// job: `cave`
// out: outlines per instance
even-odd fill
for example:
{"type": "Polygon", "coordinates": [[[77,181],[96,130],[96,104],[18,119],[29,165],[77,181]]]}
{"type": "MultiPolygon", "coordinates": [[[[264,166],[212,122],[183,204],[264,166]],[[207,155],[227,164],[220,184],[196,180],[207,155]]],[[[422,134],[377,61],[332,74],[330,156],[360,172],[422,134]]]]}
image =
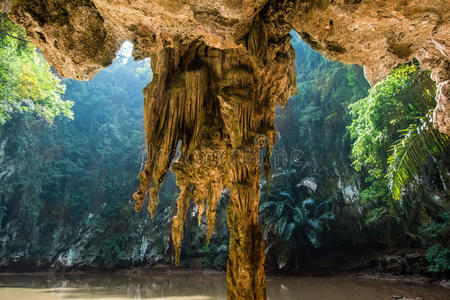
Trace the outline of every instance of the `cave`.
{"type": "Polygon", "coordinates": [[[174,172],[181,191],[177,201],[178,213],[173,219],[172,234],[178,264],[184,223],[191,198],[199,206],[199,217],[205,212],[208,222],[208,240],[215,230],[215,212],[222,189],[229,188],[231,201],[227,209],[227,219],[230,232],[229,256],[227,267],[228,299],[265,299],[264,250],[262,234],[258,224],[258,205],[260,197],[260,177],[270,175],[270,157],[276,136],[274,121],[276,105],[284,105],[297,90],[294,66],[294,54],[289,34],[293,29],[313,48],[332,60],[363,65],[367,79],[373,85],[384,78],[398,64],[417,59],[423,69],[430,69],[437,86],[437,107],[434,113],[434,124],[443,133],[450,134],[450,63],[450,13],[448,1],[363,0],[359,1],[327,0],[244,0],[240,1],[212,0],[165,1],[57,0],[16,0],[10,9],[10,17],[25,28],[29,37],[39,48],[61,76],[82,80],[89,79],[112,62],[121,44],[127,40],[134,44],[134,59],[150,58],[154,77],[144,90],[144,117],[147,151],[145,170],[139,174],[140,186],[134,197],[136,211],[140,210],[148,197],[148,210],[154,217],[158,204],[159,189],[170,167],[174,172]],[[175,155],[179,147],[181,154],[175,155]]]}

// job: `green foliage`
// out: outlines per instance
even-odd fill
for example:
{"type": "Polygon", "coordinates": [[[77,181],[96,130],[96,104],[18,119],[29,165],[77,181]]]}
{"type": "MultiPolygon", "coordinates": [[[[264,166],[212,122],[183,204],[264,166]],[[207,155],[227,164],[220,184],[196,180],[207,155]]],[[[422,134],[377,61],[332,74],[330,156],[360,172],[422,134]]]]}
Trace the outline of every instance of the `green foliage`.
{"type": "Polygon", "coordinates": [[[424,116],[434,104],[435,88],[434,82],[430,79],[428,71],[423,71],[414,65],[402,65],[392,71],[390,75],[383,81],[375,85],[370,91],[368,96],[350,105],[350,113],[352,117],[352,122],[348,129],[353,139],[351,154],[354,168],[358,171],[363,171],[367,172],[366,186],[361,193],[362,201],[370,211],[367,221],[369,223],[380,220],[389,215],[398,217],[398,205],[390,201],[389,179],[385,177],[387,170],[388,151],[393,143],[400,138],[400,130],[408,127],[420,117],[424,116]]]}
{"type": "Polygon", "coordinates": [[[435,220],[426,225],[422,227],[420,233],[423,238],[427,240],[427,242],[433,244],[428,250],[426,257],[429,263],[429,271],[434,272],[446,272],[450,271],[450,242],[448,237],[450,236],[450,212],[442,212],[438,218],[440,220],[435,220]]]}
{"type": "Polygon", "coordinates": [[[370,172],[376,172],[380,169],[384,171],[387,159],[387,151],[391,144],[399,138],[399,130],[406,128],[418,117],[424,116],[434,104],[435,84],[429,77],[429,72],[420,70],[414,65],[403,65],[392,71],[385,80],[375,85],[369,92],[369,96],[350,105],[350,112],[353,118],[352,123],[348,128],[354,140],[352,150],[353,163],[356,170],[361,171],[363,167],[368,167],[370,172]]]}
{"type": "Polygon", "coordinates": [[[400,140],[395,143],[390,149],[391,154],[388,159],[388,176],[390,183],[390,188],[392,192],[392,197],[396,200],[400,200],[401,194],[408,184],[419,174],[423,167],[430,157],[435,157],[450,147],[450,140],[448,136],[441,133],[433,127],[432,116],[432,111],[425,116],[418,119],[418,123],[410,125],[407,129],[403,130],[403,134],[400,140]]]}
{"type": "Polygon", "coordinates": [[[261,192],[260,221],[264,226],[264,236],[268,263],[273,263],[279,269],[293,269],[309,262],[301,261],[307,253],[325,244],[329,248],[329,240],[323,240],[329,235],[328,226],[332,228],[335,221],[337,202],[343,199],[336,178],[354,172],[350,165],[348,154],[350,150],[350,137],[346,128],[351,122],[347,109],[348,105],[366,96],[369,85],[366,80],[362,68],[329,61],[313,50],[299,38],[296,33],[292,32],[292,43],[296,53],[296,66],[299,94],[292,97],[284,110],[278,109],[276,115],[276,127],[280,135],[277,139],[273,157],[286,152],[287,161],[272,159],[271,192],[268,196],[264,181],[261,192]],[[314,178],[318,185],[318,189],[313,191],[298,184],[307,178],[314,178]],[[294,159],[294,151],[300,155],[294,159]]]}
{"type": "Polygon", "coordinates": [[[0,240],[4,242],[0,248],[0,258],[14,257],[23,252],[39,261],[54,259],[62,252],[82,241],[83,246],[79,246],[82,258],[107,267],[117,265],[131,252],[130,248],[143,238],[135,229],[145,216],[137,216],[131,208],[131,196],[137,183],[136,176],[142,163],[144,134],[142,123],[142,89],[150,80],[151,76],[149,60],[135,62],[120,58],[110,67],[99,73],[93,80],[86,82],[66,80],[67,89],[65,97],[73,99],[76,118],[70,122],[66,119],[57,119],[52,126],[38,118],[30,111],[15,115],[0,128],[0,213],[0,240]]]}
{"type": "Polygon", "coordinates": [[[435,241],[448,243],[449,245],[450,241],[448,238],[450,235],[450,212],[443,212],[439,214],[439,221],[434,221],[425,226],[421,230],[421,234],[426,238],[431,239],[435,241]]]}
{"type": "Polygon", "coordinates": [[[34,45],[27,41],[23,29],[16,25],[8,19],[3,13],[0,17],[0,41],[1,45],[0,52],[0,125],[10,119],[13,113],[31,112],[51,123],[55,117],[60,115],[72,119],[73,115],[71,109],[73,102],[61,99],[61,95],[64,94],[65,87],[54,73],[42,54],[38,51],[34,45]]]}
{"type": "MultiPolygon", "coordinates": [[[[434,244],[429,248],[427,256],[431,271],[448,271],[449,246],[444,243],[442,237],[448,238],[448,216],[441,216],[443,223],[432,222],[417,234],[418,228],[427,219],[436,218],[438,212],[445,208],[445,200],[441,204],[426,197],[419,200],[416,187],[412,188],[417,192],[403,193],[407,186],[418,178],[430,163],[436,168],[442,168],[443,164],[439,164],[439,154],[449,147],[449,138],[433,128],[430,109],[436,105],[434,99],[436,91],[435,85],[429,76],[429,72],[421,70],[413,64],[398,67],[383,81],[374,86],[369,92],[369,96],[350,105],[350,112],[353,118],[349,131],[354,140],[351,155],[355,169],[367,173],[365,188],[360,195],[367,210],[366,224],[387,224],[394,222],[401,225],[404,233],[414,240],[420,238],[429,242],[434,240],[434,244]]],[[[444,184],[444,195],[436,198],[448,198],[445,194],[445,180],[440,174],[437,179],[444,184]]],[[[427,191],[424,196],[431,193],[427,191]]]]}
{"type": "MultiPolygon", "coordinates": [[[[348,105],[366,96],[369,85],[365,79],[362,68],[354,65],[347,65],[337,62],[332,62],[325,59],[318,53],[314,51],[293,32],[292,44],[296,52],[296,60],[297,82],[299,93],[291,98],[285,110],[277,112],[276,121],[277,129],[283,132],[283,142],[290,147],[301,150],[312,160],[333,160],[337,154],[341,160],[347,160],[346,150],[349,149],[350,140],[346,128],[350,120],[347,110],[348,105]]],[[[291,149],[286,149],[289,153],[291,149]]]]}
{"type": "MultiPolygon", "coordinates": [[[[320,247],[322,243],[322,235],[325,227],[328,227],[329,221],[334,220],[335,216],[331,209],[331,203],[325,200],[317,201],[311,198],[302,199],[296,195],[294,191],[288,188],[279,186],[274,184],[269,195],[263,188],[261,203],[259,207],[259,211],[260,219],[264,227],[263,235],[266,242],[266,252],[273,251],[277,252],[278,268],[281,269],[288,265],[288,262],[292,260],[296,253],[296,247],[303,246],[312,246],[316,248],[320,247]]],[[[285,171],[274,175],[271,177],[281,177],[283,182],[290,181],[289,176],[296,172],[285,171]]]]}
{"type": "MultiPolygon", "coordinates": [[[[160,193],[159,214],[151,221],[147,213],[134,214],[131,197],[137,183],[135,176],[142,167],[145,150],[142,120],[142,89],[150,80],[149,61],[131,62],[128,56],[121,53],[114,64],[101,72],[90,82],[63,81],[67,88],[66,95],[60,97],[74,100],[75,121],[56,119],[52,127],[27,109],[21,115],[10,113],[11,119],[0,128],[0,261],[23,261],[31,258],[51,264],[70,248],[76,252],[82,264],[106,267],[125,266],[136,262],[149,264],[169,258],[171,254],[170,231],[171,217],[176,211],[175,199],[178,192],[173,174],[169,173],[160,193]]],[[[404,218],[420,224],[430,219],[423,211],[435,216],[437,211],[431,201],[416,198],[412,201],[390,201],[388,180],[385,176],[387,152],[390,145],[401,136],[397,130],[406,128],[430,106],[422,104],[434,97],[434,86],[427,73],[412,66],[400,67],[386,81],[378,84],[367,98],[368,84],[364,78],[362,67],[327,61],[294,36],[293,44],[297,54],[296,62],[299,90],[284,110],[277,113],[276,125],[280,135],[275,150],[284,149],[289,156],[294,149],[303,155],[296,161],[290,160],[288,165],[272,165],[271,194],[267,193],[266,182],[262,181],[260,212],[268,260],[275,256],[278,269],[291,269],[299,266],[299,259],[307,259],[319,247],[325,249],[343,245],[342,239],[356,232],[366,233],[367,225],[383,220],[384,224],[404,218]],[[357,175],[348,156],[352,150],[350,132],[356,140],[361,137],[354,157],[362,172],[357,175]],[[313,182],[317,187],[306,186],[304,181],[313,182]],[[407,218],[400,212],[399,205],[407,212],[407,218]],[[347,106],[356,103],[349,112],[347,106]],[[351,225],[357,231],[349,231],[351,225]],[[367,224],[361,224],[365,217],[367,224]]],[[[197,227],[197,216],[190,211],[184,232],[182,255],[196,267],[199,261],[205,266],[224,267],[227,255],[228,234],[225,215],[226,201],[221,200],[217,217],[217,232],[208,248],[205,244],[205,224],[197,227]]],[[[449,235],[443,229],[443,216],[423,231],[423,239],[430,243],[429,259],[436,268],[444,270],[448,246],[442,238],[449,235]]],[[[396,232],[393,228],[381,226],[380,235],[396,232]]],[[[14,43],[21,41],[12,37],[14,43]]],[[[28,47],[24,41],[22,47],[28,47]]]]}
{"type": "Polygon", "coordinates": [[[428,249],[426,258],[429,263],[430,263],[429,270],[429,271],[434,272],[446,272],[450,271],[450,250],[449,248],[445,248],[438,244],[433,246],[428,249]]]}

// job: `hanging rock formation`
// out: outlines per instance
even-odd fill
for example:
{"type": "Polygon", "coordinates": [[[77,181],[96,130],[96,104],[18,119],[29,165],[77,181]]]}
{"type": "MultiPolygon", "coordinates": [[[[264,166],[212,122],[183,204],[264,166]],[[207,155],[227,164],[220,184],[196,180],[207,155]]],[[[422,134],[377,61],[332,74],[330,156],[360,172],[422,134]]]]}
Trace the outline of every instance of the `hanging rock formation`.
{"type": "Polygon", "coordinates": [[[128,39],[135,44],[134,56],[137,60],[150,56],[154,79],[145,89],[145,124],[148,159],[144,171],[139,176],[142,185],[134,195],[136,209],[140,210],[148,194],[148,208],[152,216],[156,213],[159,187],[170,167],[174,170],[181,192],[177,202],[179,211],[173,221],[172,236],[178,262],[185,218],[191,198],[198,204],[200,215],[205,211],[209,226],[208,237],[214,233],[215,211],[220,193],[225,186],[230,189],[231,200],[228,209],[228,224],[230,228],[229,258],[227,279],[229,299],[265,299],[265,292],[263,243],[258,224],[259,183],[261,174],[260,151],[264,153],[263,162],[265,176],[271,171],[268,159],[275,139],[274,120],[275,106],[286,102],[296,87],[293,66],[294,53],[290,45],[289,31],[294,29],[315,49],[331,59],[364,65],[368,80],[373,84],[382,79],[397,64],[417,58],[424,68],[431,69],[433,78],[438,84],[438,106],[435,112],[435,123],[442,132],[450,133],[450,106],[449,97],[450,13],[448,0],[299,0],[295,1],[255,0],[147,0],[139,1],[109,0],[15,0],[10,17],[24,26],[31,40],[39,47],[62,76],[86,80],[111,63],[121,43],[128,39]]]}
{"type": "Polygon", "coordinates": [[[148,159],[145,169],[140,175],[141,186],[134,195],[136,211],[141,209],[145,196],[149,194],[148,209],[153,217],[157,210],[159,187],[170,166],[174,170],[181,191],[177,201],[178,212],[173,220],[172,237],[175,247],[176,261],[178,265],[184,224],[191,197],[199,207],[199,223],[205,208],[208,224],[208,240],[214,232],[216,208],[224,186],[230,189],[231,200],[227,211],[230,236],[228,270],[229,296],[233,299],[261,299],[265,298],[264,261],[264,248],[262,235],[258,226],[258,211],[260,174],[260,153],[262,147],[265,153],[265,174],[269,173],[269,157],[275,140],[274,115],[277,104],[284,104],[295,89],[294,51],[290,43],[289,29],[265,31],[270,26],[257,17],[252,25],[244,47],[222,50],[207,46],[200,41],[172,48],[164,48],[151,59],[154,78],[144,91],[145,97],[145,107],[146,140],[148,147],[148,159]],[[178,141],[181,141],[181,150],[177,153],[178,141]]]}

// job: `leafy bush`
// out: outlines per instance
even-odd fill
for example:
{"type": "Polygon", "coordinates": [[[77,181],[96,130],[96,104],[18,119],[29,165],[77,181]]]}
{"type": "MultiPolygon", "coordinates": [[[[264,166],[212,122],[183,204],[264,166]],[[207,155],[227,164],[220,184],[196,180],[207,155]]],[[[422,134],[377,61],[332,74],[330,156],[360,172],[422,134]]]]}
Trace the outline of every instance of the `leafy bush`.
{"type": "Polygon", "coordinates": [[[435,103],[434,99],[436,91],[435,84],[431,79],[428,71],[423,71],[414,65],[402,65],[390,73],[386,79],[374,86],[369,92],[369,96],[350,105],[350,112],[353,118],[349,130],[353,139],[352,156],[355,169],[360,172],[364,167],[369,167],[369,173],[376,172],[379,168],[384,172],[386,168],[387,154],[389,148],[400,136],[399,130],[406,128],[411,124],[415,122],[415,118],[424,116],[435,103]]]}
{"type": "Polygon", "coordinates": [[[429,271],[434,272],[446,272],[450,271],[450,249],[437,244],[429,248],[427,252],[426,258],[429,263],[430,263],[429,270],[429,271]]]}
{"type": "Polygon", "coordinates": [[[439,214],[437,219],[422,227],[420,233],[423,239],[429,244],[435,243],[428,249],[426,258],[429,263],[429,271],[434,272],[446,272],[450,271],[450,243],[449,239],[450,233],[450,212],[443,212],[439,214]]]}
{"type": "Polygon", "coordinates": [[[428,71],[421,70],[414,64],[400,66],[392,71],[385,80],[375,85],[370,91],[368,96],[354,103],[349,106],[352,122],[348,129],[353,139],[351,154],[355,170],[366,173],[365,186],[361,194],[362,202],[368,211],[367,223],[376,222],[386,217],[399,216],[402,206],[391,201],[391,192],[389,188],[389,180],[386,176],[388,165],[388,150],[401,136],[401,131],[416,122],[418,117],[424,116],[435,104],[434,98],[436,91],[435,83],[431,79],[428,71]]]}

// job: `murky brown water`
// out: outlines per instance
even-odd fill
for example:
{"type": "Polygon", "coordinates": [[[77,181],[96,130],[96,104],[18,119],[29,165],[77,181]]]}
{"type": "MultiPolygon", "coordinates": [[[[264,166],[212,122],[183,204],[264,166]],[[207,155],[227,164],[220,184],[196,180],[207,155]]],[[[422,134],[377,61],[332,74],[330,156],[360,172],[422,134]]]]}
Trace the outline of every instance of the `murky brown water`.
{"type": "MultiPolygon", "coordinates": [[[[176,274],[172,275],[147,275],[138,277],[98,274],[87,275],[58,277],[40,276],[8,276],[4,275],[0,276],[0,300],[20,300],[24,299],[39,300],[70,299],[173,299],[201,300],[218,299],[226,299],[225,275],[176,274]]],[[[334,277],[267,277],[268,296],[270,300],[377,300],[381,299],[392,300],[395,295],[414,299],[433,300],[450,300],[450,290],[433,286],[386,282],[358,279],[342,276],[334,277]]]]}

